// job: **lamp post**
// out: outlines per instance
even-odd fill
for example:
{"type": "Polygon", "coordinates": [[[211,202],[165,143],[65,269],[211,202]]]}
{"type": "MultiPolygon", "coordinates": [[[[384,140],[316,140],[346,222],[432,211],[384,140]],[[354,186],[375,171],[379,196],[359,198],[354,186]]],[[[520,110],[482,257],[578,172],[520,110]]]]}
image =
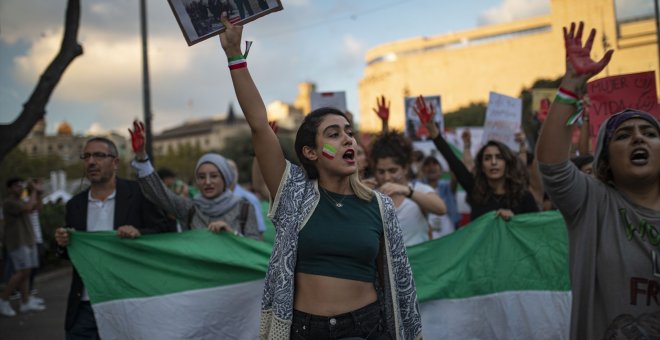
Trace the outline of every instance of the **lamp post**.
{"type": "Polygon", "coordinates": [[[146,0],[140,0],[140,16],[142,48],[143,79],[143,96],[144,118],[146,141],[146,151],[153,165],[155,161],[153,157],[152,140],[152,131],[151,124],[152,116],[151,112],[150,93],[149,73],[148,64],[147,37],[146,5],[146,0]]]}

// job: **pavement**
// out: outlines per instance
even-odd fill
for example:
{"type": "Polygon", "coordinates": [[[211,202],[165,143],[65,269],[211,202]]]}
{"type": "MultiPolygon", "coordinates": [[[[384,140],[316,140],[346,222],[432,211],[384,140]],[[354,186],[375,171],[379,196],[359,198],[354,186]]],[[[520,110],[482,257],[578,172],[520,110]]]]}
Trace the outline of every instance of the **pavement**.
{"type": "Polygon", "coordinates": [[[0,339],[5,340],[31,340],[54,339],[65,339],[64,326],[64,320],[68,294],[72,273],[69,265],[57,268],[41,274],[37,274],[35,278],[35,287],[38,291],[37,295],[45,300],[46,310],[38,312],[34,312],[22,313],[18,312],[19,306],[19,300],[11,300],[12,306],[17,312],[17,315],[11,318],[0,316],[0,339]]]}

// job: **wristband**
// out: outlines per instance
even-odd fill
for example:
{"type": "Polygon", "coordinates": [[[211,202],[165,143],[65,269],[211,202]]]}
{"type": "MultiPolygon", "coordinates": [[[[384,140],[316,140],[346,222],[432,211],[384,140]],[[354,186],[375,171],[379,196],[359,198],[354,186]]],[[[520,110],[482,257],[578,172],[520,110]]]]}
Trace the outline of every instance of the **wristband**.
{"type": "Polygon", "coordinates": [[[573,105],[576,106],[576,110],[568,119],[566,123],[567,126],[573,125],[573,124],[581,119],[583,112],[583,103],[574,92],[560,87],[555,98],[557,102],[569,105],[573,105]]]}
{"type": "Polygon", "coordinates": [[[234,70],[243,68],[247,67],[247,63],[245,59],[242,55],[238,56],[233,56],[228,58],[228,65],[230,70],[234,70]]]}
{"type": "Polygon", "coordinates": [[[140,159],[136,157],[135,156],[135,161],[137,162],[144,163],[149,161],[149,157],[147,155],[144,159],[140,159]]]}
{"type": "Polygon", "coordinates": [[[414,192],[414,188],[413,190],[412,186],[409,185],[408,188],[409,188],[409,192],[406,196],[406,197],[411,198],[414,192]]]}

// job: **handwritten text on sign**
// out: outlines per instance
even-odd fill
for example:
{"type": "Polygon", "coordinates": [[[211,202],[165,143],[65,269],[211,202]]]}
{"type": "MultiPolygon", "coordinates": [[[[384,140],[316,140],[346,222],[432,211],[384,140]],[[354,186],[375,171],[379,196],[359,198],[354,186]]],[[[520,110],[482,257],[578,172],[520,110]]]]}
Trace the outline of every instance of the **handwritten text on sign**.
{"type": "Polygon", "coordinates": [[[486,144],[490,140],[495,140],[503,143],[513,150],[518,150],[519,147],[515,141],[515,133],[520,131],[521,127],[522,111],[522,103],[521,99],[511,97],[493,92],[489,94],[489,101],[487,109],[482,140],[482,144],[486,144]]]}

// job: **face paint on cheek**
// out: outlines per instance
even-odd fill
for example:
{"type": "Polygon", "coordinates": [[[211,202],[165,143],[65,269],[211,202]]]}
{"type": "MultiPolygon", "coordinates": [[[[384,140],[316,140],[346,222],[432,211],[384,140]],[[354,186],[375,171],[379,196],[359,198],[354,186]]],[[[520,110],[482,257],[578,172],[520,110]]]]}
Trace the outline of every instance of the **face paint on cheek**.
{"type": "Polygon", "coordinates": [[[322,154],[325,157],[330,160],[334,159],[336,155],[336,149],[332,146],[326,143],[325,143],[323,147],[322,154]]]}

